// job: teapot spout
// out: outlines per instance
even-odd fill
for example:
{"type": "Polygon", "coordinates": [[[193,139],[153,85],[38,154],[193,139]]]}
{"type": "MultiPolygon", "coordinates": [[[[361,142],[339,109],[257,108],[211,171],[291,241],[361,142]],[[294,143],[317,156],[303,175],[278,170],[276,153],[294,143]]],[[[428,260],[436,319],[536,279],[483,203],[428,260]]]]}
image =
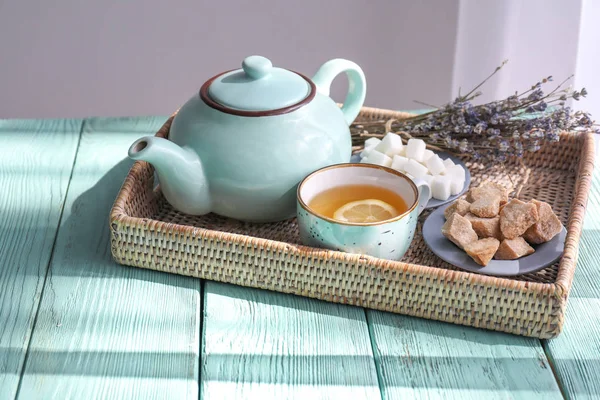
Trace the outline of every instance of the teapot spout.
{"type": "Polygon", "coordinates": [[[162,192],[169,203],[176,209],[189,215],[203,215],[209,213],[212,207],[208,183],[205,176],[201,160],[196,153],[184,147],[181,147],[166,139],[153,136],[146,136],[133,143],[129,149],[128,154],[131,159],[145,161],[153,165],[157,173],[162,192]]]}

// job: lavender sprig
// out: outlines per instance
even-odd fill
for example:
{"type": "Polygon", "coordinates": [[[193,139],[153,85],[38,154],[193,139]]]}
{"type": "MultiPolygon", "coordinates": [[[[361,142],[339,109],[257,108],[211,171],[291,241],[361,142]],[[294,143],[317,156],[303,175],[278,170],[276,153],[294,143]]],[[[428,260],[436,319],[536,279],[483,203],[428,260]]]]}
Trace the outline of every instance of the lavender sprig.
{"type": "Polygon", "coordinates": [[[482,93],[476,91],[506,65],[506,60],[486,79],[465,95],[459,95],[454,101],[426,113],[388,124],[384,121],[351,126],[355,142],[364,141],[365,136],[383,136],[390,126],[392,131],[399,133],[406,137],[421,138],[431,147],[462,155],[469,155],[475,159],[482,159],[503,162],[510,156],[522,157],[526,152],[534,152],[540,149],[543,144],[558,142],[560,131],[597,131],[589,113],[582,111],[573,112],[565,103],[570,99],[577,101],[589,94],[584,87],[580,91],[562,88],[571,77],[558,85],[548,93],[544,92],[543,87],[554,80],[551,76],[546,77],[521,93],[516,92],[504,99],[474,106],[471,101],[482,93]]]}

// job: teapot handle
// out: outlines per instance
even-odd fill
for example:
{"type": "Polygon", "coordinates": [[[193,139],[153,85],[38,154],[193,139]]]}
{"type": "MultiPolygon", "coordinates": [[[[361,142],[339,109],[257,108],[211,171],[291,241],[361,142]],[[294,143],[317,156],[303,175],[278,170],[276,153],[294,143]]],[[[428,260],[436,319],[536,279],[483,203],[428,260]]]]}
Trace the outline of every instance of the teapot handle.
{"type": "Polygon", "coordinates": [[[361,68],[355,63],[351,61],[343,59],[333,59],[322,65],[312,79],[316,86],[319,93],[329,97],[331,84],[335,77],[345,71],[349,81],[348,92],[341,110],[348,125],[352,123],[358,115],[365,99],[366,93],[366,83],[365,76],[361,68]]]}

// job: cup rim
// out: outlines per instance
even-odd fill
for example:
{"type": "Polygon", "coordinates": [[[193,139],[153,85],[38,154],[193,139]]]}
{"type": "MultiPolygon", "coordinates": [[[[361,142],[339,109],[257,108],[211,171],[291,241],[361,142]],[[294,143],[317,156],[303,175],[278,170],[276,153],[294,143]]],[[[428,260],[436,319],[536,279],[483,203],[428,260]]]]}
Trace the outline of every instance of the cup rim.
{"type": "Polygon", "coordinates": [[[381,225],[397,221],[409,214],[416,208],[419,202],[418,188],[414,181],[404,174],[391,168],[373,164],[359,163],[341,163],[324,167],[314,171],[305,177],[298,186],[297,191],[297,200],[301,207],[307,212],[317,217],[332,223],[353,226],[374,226],[381,225]],[[349,167],[353,167],[377,169],[400,177],[408,181],[413,190],[415,197],[413,204],[403,213],[393,218],[376,222],[363,223],[349,222],[344,222],[319,214],[314,211],[305,203],[300,194],[303,186],[311,177],[328,170],[340,168],[347,168],[349,167]]]}

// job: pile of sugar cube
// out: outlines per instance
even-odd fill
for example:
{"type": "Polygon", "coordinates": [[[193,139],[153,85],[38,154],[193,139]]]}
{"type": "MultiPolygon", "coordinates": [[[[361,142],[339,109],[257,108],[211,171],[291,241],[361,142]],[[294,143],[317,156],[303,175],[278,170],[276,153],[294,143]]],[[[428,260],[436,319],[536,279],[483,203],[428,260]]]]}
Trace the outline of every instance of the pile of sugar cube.
{"type": "Polygon", "coordinates": [[[405,146],[399,135],[390,132],[383,139],[373,138],[365,140],[365,149],[360,153],[361,163],[369,163],[392,168],[403,173],[414,180],[415,178],[423,180],[430,186],[432,197],[439,200],[446,200],[451,196],[457,195],[463,190],[465,181],[465,170],[461,165],[457,165],[449,159],[442,160],[439,156],[432,151],[427,149],[424,141],[420,139],[409,139],[405,146]]]}

